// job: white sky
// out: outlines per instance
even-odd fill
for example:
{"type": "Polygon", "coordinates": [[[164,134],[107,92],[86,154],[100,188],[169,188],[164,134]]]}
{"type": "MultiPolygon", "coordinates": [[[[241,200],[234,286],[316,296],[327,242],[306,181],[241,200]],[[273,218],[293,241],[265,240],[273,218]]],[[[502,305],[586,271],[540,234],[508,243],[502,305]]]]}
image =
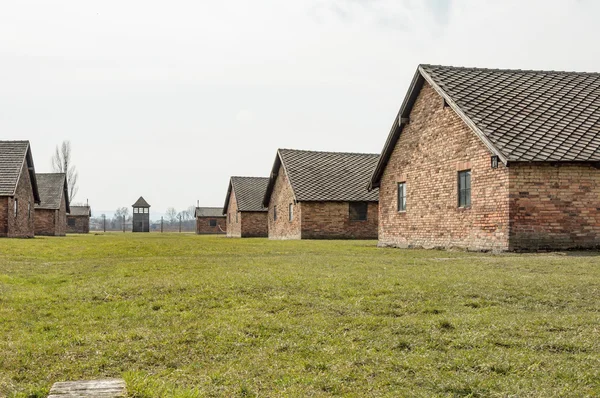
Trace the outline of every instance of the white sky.
{"type": "Polygon", "coordinates": [[[199,201],[202,206],[222,206],[230,175],[268,176],[278,147],[335,151],[380,152],[418,63],[500,68],[599,71],[600,1],[512,1],[294,0],[168,1],[0,0],[0,139],[30,139],[37,172],[49,172],[53,148],[64,139],[71,140],[80,180],[76,202],[89,200],[96,215],[130,205],[142,194],[152,206],[154,216],[172,205],[179,211],[199,201]]]}

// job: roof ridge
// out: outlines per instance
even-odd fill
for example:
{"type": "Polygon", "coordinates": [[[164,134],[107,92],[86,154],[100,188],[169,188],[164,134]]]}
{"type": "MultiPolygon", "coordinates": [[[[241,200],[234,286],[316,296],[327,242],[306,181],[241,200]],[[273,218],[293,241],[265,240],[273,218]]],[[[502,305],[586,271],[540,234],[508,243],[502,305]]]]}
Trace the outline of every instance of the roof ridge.
{"type": "Polygon", "coordinates": [[[377,153],[372,153],[350,152],[342,152],[328,151],[306,150],[297,149],[285,148],[278,148],[278,151],[283,151],[283,150],[287,151],[300,152],[310,153],[331,154],[336,154],[357,155],[374,156],[378,156],[381,154],[377,153]]]}
{"type": "Polygon", "coordinates": [[[268,179],[269,177],[252,176],[231,176],[231,178],[253,178],[268,179]]]}
{"type": "Polygon", "coordinates": [[[522,73],[538,73],[553,74],[576,75],[600,75],[600,72],[585,72],[571,71],[549,70],[523,69],[497,68],[464,67],[464,66],[441,65],[437,64],[419,64],[420,67],[441,68],[460,70],[473,71],[505,72],[522,73]]]}

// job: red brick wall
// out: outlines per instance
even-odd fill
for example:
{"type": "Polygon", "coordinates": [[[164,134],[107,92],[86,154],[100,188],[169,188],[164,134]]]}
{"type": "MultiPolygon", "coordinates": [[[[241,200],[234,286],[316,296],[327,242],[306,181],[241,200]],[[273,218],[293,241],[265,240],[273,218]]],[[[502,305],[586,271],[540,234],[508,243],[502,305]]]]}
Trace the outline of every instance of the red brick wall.
{"type": "Polygon", "coordinates": [[[383,174],[379,194],[379,244],[383,246],[440,248],[459,247],[477,250],[508,250],[509,211],[509,196],[508,169],[501,164],[496,170],[490,167],[490,153],[473,131],[448,107],[444,107],[442,98],[425,82],[410,114],[410,124],[404,128],[383,174]],[[471,207],[467,209],[458,208],[457,172],[465,169],[471,169],[471,207]],[[397,182],[406,182],[407,197],[406,212],[397,212],[397,182]]]}
{"type": "Polygon", "coordinates": [[[226,217],[196,217],[196,234],[224,234],[226,230],[226,217]],[[216,220],[216,226],[212,227],[210,225],[210,220],[216,220]]]}
{"type": "Polygon", "coordinates": [[[376,239],[378,231],[378,203],[369,203],[367,211],[367,220],[363,221],[350,221],[349,214],[349,202],[302,202],[302,239],[376,239]]]}
{"type": "Polygon", "coordinates": [[[234,191],[231,190],[228,206],[227,213],[227,237],[241,237],[241,218],[238,212],[237,202],[234,191]]]}
{"type": "Polygon", "coordinates": [[[67,220],[66,233],[89,233],[89,216],[79,216],[67,215],[67,220]],[[69,225],[69,220],[74,220],[75,225],[71,226],[69,225]]]}
{"type": "Polygon", "coordinates": [[[241,237],[268,237],[268,212],[250,212],[246,211],[244,212],[240,212],[239,214],[241,218],[241,237]]]}
{"type": "Polygon", "coordinates": [[[510,181],[510,211],[511,215],[510,250],[593,248],[600,246],[600,170],[586,164],[549,164],[513,163],[509,165],[510,181]]]}
{"type": "Polygon", "coordinates": [[[35,235],[42,236],[52,236],[56,235],[56,223],[57,215],[58,211],[51,209],[39,209],[39,208],[35,210],[35,235]]]}
{"type": "Polygon", "coordinates": [[[35,235],[58,236],[65,236],[66,232],[66,204],[64,195],[62,196],[60,209],[35,209],[35,219],[34,223],[35,227],[35,235]]]}
{"type": "Polygon", "coordinates": [[[301,233],[300,222],[302,215],[302,207],[301,203],[294,204],[294,197],[292,189],[283,167],[281,166],[275,183],[269,204],[268,211],[268,237],[271,239],[301,239],[301,233]],[[293,220],[289,221],[289,203],[293,204],[293,220]],[[277,221],[274,220],[274,206],[277,206],[277,221]]]}
{"type": "Polygon", "coordinates": [[[20,179],[17,185],[17,189],[14,197],[6,197],[0,199],[0,236],[9,237],[20,237],[22,238],[34,236],[34,220],[35,216],[33,192],[29,174],[26,164],[24,164],[21,173],[20,179]],[[17,199],[18,207],[18,213],[16,218],[14,215],[14,200],[17,199]],[[29,205],[31,209],[30,215],[28,212],[29,205]]]}

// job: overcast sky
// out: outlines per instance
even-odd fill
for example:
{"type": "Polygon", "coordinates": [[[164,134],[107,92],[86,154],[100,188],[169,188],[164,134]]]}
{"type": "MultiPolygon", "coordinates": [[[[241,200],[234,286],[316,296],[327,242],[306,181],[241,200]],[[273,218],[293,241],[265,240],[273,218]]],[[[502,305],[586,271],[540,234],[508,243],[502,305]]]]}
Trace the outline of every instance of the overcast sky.
{"type": "Polygon", "coordinates": [[[309,0],[159,1],[7,0],[0,2],[0,139],[30,139],[37,172],[49,172],[53,148],[64,139],[71,140],[80,180],[76,202],[89,200],[96,214],[132,204],[142,194],[152,206],[151,213],[163,213],[169,205],[181,210],[200,201],[200,206],[222,206],[230,175],[268,176],[278,147],[288,148],[379,153],[418,63],[499,68],[569,70],[599,72],[600,1],[495,1],[309,0]]]}

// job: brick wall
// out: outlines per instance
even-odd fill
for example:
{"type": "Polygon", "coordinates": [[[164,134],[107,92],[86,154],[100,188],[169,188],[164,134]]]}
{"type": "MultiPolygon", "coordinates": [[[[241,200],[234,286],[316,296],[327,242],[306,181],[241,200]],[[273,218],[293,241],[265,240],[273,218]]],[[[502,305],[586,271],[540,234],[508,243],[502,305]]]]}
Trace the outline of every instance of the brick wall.
{"type": "Polygon", "coordinates": [[[239,214],[241,218],[241,237],[268,237],[268,219],[267,221],[268,213],[266,212],[250,212],[246,211],[244,212],[240,212],[239,214]]]}
{"type": "Polygon", "coordinates": [[[302,202],[302,239],[376,239],[378,231],[378,203],[369,203],[367,210],[367,220],[363,221],[351,221],[349,215],[349,202],[302,202]]]}
{"type": "Polygon", "coordinates": [[[66,232],[66,224],[67,220],[66,211],[66,203],[63,195],[59,209],[35,209],[35,216],[34,224],[35,228],[35,235],[56,236],[65,236],[66,232]]]}
{"type": "Polygon", "coordinates": [[[300,221],[302,216],[302,203],[294,204],[294,197],[292,189],[283,167],[281,166],[276,180],[273,189],[268,209],[268,237],[271,239],[301,239],[300,221]],[[289,220],[289,204],[293,204],[293,216],[292,221],[289,220]],[[274,220],[274,209],[277,205],[277,220],[274,220]]]}
{"type": "Polygon", "coordinates": [[[496,170],[490,167],[490,153],[473,131],[448,107],[444,107],[443,99],[425,82],[411,112],[409,125],[404,128],[382,176],[379,194],[379,244],[383,246],[441,248],[460,247],[475,250],[508,250],[509,211],[509,196],[508,169],[501,164],[496,170]],[[459,170],[471,169],[471,207],[467,209],[458,208],[457,175],[459,170]],[[407,197],[406,202],[406,212],[397,212],[397,182],[406,182],[407,197]]]}
{"type": "Polygon", "coordinates": [[[229,200],[227,212],[227,237],[241,237],[241,219],[238,213],[237,201],[233,190],[232,188],[229,200]]]}
{"type": "Polygon", "coordinates": [[[600,246],[600,171],[589,164],[511,163],[509,168],[510,176],[510,209],[511,217],[510,250],[518,250],[596,248],[600,246]]]}
{"type": "Polygon", "coordinates": [[[67,220],[66,233],[89,233],[89,216],[79,216],[67,215],[67,220]],[[73,225],[69,225],[69,222],[73,223],[73,225]]]}
{"type": "Polygon", "coordinates": [[[14,197],[6,197],[0,198],[0,236],[7,237],[18,237],[25,238],[34,236],[34,220],[35,216],[33,192],[29,174],[26,163],[24,164],[21,173],[16,192],[14,197]],[[18,206],[17,218],[14,214],[14,202],[16,198],[18,206]]]}
{"type": "Polygon", "coordinates": [[[226,217],[196,217],[196,234],[224,234],[226,230],[226,217]],[[211,220],[216,220],[216,226],[212,227],[210,224],[211,220]]]}
{"type": "Polygon", "coordinates": [[[56,222],[58,210],[50,209],[39,209],[39,208],[35,210],[35,235],[42,236],[52,236],[56,235],[56,222]]]}
{"type": "Polygon", "coordinates": [[[63,193],[63,195],[60,207],[56,214],[56,236],[65,236],[66,234],[66,224],[67,220],[66,207],[66,203],[65,198],[63,193]]]}

